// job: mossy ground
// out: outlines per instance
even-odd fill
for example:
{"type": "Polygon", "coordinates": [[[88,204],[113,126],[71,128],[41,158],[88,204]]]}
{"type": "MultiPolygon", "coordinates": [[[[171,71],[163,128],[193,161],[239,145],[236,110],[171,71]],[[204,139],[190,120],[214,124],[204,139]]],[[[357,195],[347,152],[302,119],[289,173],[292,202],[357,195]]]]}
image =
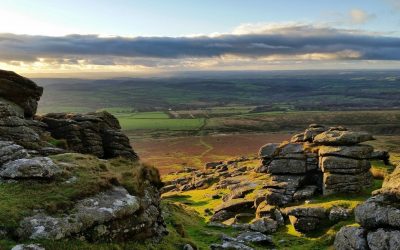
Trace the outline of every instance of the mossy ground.
{"type": "MultiPolygon", "coordinates": [[[[10,232],[15,232],[20,220],[27,216],[32,215],[34,210],[43,210],[50,214],[56,215],[64,212],[72,207],[76,201],[95,194],[109,188],[113,185],[123,185],[131,194],[138,195],[143,194],[144,180],[148,180],[155,185],[160,185],[160,181],[157,170],[151,167],[145,166],[139,163],[119,158],[108,161],[100,160],[93,156],[77,154],[61,154],[51,158],[62,167],[62,174],[53,180],[45,181],[35,180],[4,183],[0,183],[0,229],[10,232]]],[[[7,249],[13,244],[12,240],[0,240],[0,249],[7,249]]]]}

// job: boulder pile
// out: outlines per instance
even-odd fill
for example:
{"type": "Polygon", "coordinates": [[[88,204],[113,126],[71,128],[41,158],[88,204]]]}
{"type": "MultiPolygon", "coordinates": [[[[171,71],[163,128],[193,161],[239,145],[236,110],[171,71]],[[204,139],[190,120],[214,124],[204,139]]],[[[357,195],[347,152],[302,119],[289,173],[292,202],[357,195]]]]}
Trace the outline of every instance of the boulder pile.
{"type": "Polygon", "coordinates": [[[359,144],[373,139],[372,135],[362,132],[357,132],[349,131],[342,127],[335,127],[329,128],[319,125],[313,124],[303,133],[295,135],[290,142],[286,142],[281,144],[268,144],[262,147],[259,154],[262,161],[262,166],[256,170],[259,172],[271,174],[272,182],[266,183],[265,188],[269,191],[266,195],[267,204],[282,206],[298,200],[303,200],[313,196],[318,191],[325,195],[337,193],[354,193],[359,192],[371,185],[372,181],[372,176],[369,170],[371,166],[370,160],[373,156],[374,150],[372,146],[359,144]]]}
{"type": "Polygon", "coordinates": [[[360,227],[352,226],[348,226],[344,227],[337,233],[334,245],[337,250],[346,249],[365,250],[369,249],[373,250],[394,249],[399,249],[400,243],[400,166],[398,166],[393,173],[386,178],[381,189],[374,192],[372,197],[355,209],[355,218],[357,223],[361,225],[360,227]]]}

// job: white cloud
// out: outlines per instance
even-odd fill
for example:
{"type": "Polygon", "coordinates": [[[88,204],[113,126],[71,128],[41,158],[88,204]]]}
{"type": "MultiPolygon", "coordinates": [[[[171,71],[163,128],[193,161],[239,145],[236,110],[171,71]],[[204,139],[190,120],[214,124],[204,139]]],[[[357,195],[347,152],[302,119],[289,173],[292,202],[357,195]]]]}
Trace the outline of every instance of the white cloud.
{"type": "Polygon", "coordinates": [[[363,24],[375,18],[376,17],[374,14],[370,14],[360,9],[354,9],[350,11],[349,16],[350,14],[350,19],[351,23],[356,24],[363,24]]]}

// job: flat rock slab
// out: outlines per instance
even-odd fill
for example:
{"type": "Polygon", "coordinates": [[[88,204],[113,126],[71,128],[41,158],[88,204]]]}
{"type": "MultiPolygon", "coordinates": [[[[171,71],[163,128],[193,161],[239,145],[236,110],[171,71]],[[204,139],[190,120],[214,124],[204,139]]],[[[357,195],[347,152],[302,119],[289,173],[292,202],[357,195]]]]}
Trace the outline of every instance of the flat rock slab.
{"type": "Polygon", "coordinates": [[[107,191],[98,194],[92,197],[78,201],[70,214],[58,217],[55,217],[40,213],[31,217],[25,218],[20,224],[20,226],[17,231],[18,236],[22,239],[61,239],[74,234],[77,234],[95,225],[100,225],[115,219],[124,218],[133,214],[140,209],[140,201],[136,197],[129,194],[126,189],[119,187],[115,187],[107,191]]]}
{"type": "Polygon", "coordinates": [[[307,165],[305,160],[289,159],[276,159],[271,162],[268,166],[268,173],[275,174],[303,174],[307,172],[307,165]]]}
{"type": "Polygon", "coordinates": [[[368,145],[355,145],[353,146],[321,146],[319,149],[319,156],[335,156],[352,158],[359,159],[366,159],[371,158],[371,156],[374,150],[372,146],[368,145]]]}
{"type": "Polygon", "coordinates": [[[344,145],[342,146],[354,145],[358,144],[362,142],[369,141],[374,139],[372,135],[366,132],[358,132],[346,131],[330,130],[332,131],[327,131],[320,134],[316,135],[313,141],[314,143],[324,145],[330,145],[337,146],[344,145]]]}
{"type": "Polygon", "coordinates": [[[322,171],[325,172],[335,173],[342,174],[359,174],[367,171],[371,168],[371,164],[369,160],[364,159],[360,160],[358,159],[346,158],[335,156],[326,156],[320,158],[320,166],[322,171]]]}
{"type": "Polygon", "coordinates": [[[51,178],[60,172],[60,168],[48,157],[36,157],[29,159],[18,159],[7,163],[3,165],[0,171],[0,177],[6,178],[17,179],[42,178],[51,178]]]}
{"type": "Polygon", "coordinates": [[[241,233],[235,238],[239,241],[255,243],[261,243],[265,242],[272,243],[272,237],[259,232],[246,231],[246,232],[241,233]]]}

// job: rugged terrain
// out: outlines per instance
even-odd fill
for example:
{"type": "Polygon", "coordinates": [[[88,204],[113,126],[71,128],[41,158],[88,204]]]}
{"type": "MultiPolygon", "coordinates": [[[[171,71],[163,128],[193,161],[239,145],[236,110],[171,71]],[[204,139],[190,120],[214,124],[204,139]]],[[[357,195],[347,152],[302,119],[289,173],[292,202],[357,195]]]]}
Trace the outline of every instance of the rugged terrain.
{"type": "MultiPolygon", "coordinates": [[[[252,111],[242,107],[246,114],[237,113],[237,108],[222,107],[203,113],[203,109],[188,113],[184,110],[156,112],[112,111],[116,117],[104,110],[82,114],[72,113],[37,113],[38,103],[44,90],[32,81],[12,72],[0,71],[0,200],[0,249],[186,249],[333,249],[396,249],[398,240],[398,168],[392,172],[399,160],[398,138],[393,136],[373,136],[372,133],[393,134],[398,133],[398,111],[373,112],[367,111],[313,112],[305,111],[269,113],[254,106],[252,111]],[[135,146],[135,139],[149,130],[132,133],[127,128],[138,120],[165,119],[185,125],[182,120],[200,120],[199,127],[189,141],[181,138],[166,143],[153,139],[143,156],[154,157],[165,151],[169,160],[174,160],[175,167],[165,170],[161,179],[158,170],[141,162],[141,155],[131,147],[132,143],[125,134],[128,130],[135,146]],[[203,136],[202,132],[235,131],[286,131],[280,134],[229,135],[231,139],[203,136]],[[299,131],[302,126],[308,128],[290,137],[288,131],[299,131]],[[246,148],[246,155],[239,156],[242,147],[246,148]],[[214,160],[216,154],[218,159],[202,165],[203,160],[214,160]],[[225,119],[222,126],[214,119],[225,119]],[[306,125],[317,121],[325,123],[306,125]],[[242,135],[242,141],[234,141],[242,135]]],[[[167,164],[161,163],[157,167],[161,169],[167,164]]],[[[155,134],[160,128],[154,127],[155,134]]]]}
{"type": "MultiPolygon", "coordinates": [[[[40,243],[45,249],[80,249],[74,241],[93,244],[111,243],[138,244],[138,240],[160,241],[167,231],[161,214],[159,189],[161,185],[158,171],[139,162],[138,157],[131,147],[128,138],[121,132],[118,120],[106,112],[83,114],[50,114],[42,116],[35,116],[39,99],[44,90],[30,80],[12,72],[0,71],[0,200],[0,249],[9,249],[17,243],[40,243]],[[54,246],[55,241],[63,242],[61,246],[54,246]]],[[[12,249],[25,249],[23,244],[12,249]]]]}
{"type": "MultiPolygon", "coordinates": [[[[314,124],[302,133],[296,135],[289,141],[281,143],[268,143],[260,149],[259,156],[254,158],[244,157],[217,162],[209,162],[201,169],[187,167],[182,170],[162,177],[166,185],[162,189],[164,200],[179,203],[196,210],[208,223],[204,230],[208,231],[217,228],[225,231],[219,235],[220,239],[204,246],[204,239],[195,239],[200,246],[215,249],[284,249],[326,249],[332,246],[337,231],[344,225],[354,225],[353,210],[370,196],[372,191],[381,187],[383,177],[391,170],[388,152],[374,150],[368,141],[375,139],[368,133],[348,130],[342,127],[326,127],[314,124]]],[[[191,225],[182,225],[189,230],[191,225]]]]}

